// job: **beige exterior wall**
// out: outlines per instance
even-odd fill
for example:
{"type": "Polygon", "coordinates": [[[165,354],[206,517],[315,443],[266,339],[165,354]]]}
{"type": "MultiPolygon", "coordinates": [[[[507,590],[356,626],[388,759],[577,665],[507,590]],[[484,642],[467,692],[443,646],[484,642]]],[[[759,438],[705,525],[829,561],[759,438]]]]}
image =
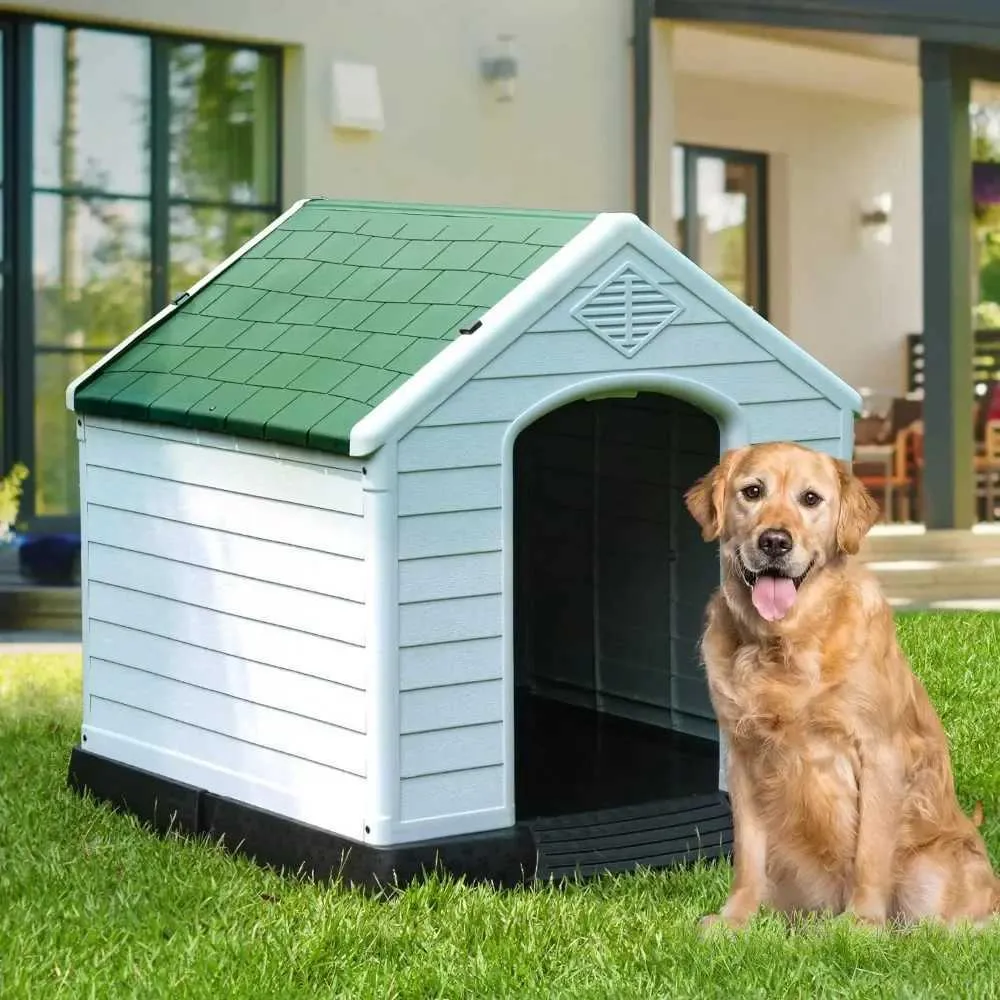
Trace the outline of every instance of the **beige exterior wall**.
{"type": "Polygon", "coordinates": [[[286,203],[302,195],[384,198],[574,209],[627,209],[631,207],[631,99],[630,60],[631,4],[615,0],[419,0],[149,0],[38,0],[18,6],[31,11],[291,45],[286,95],[286,203]],[[330,127],[330,69],[334,59],[372,63],[378,68],[386,128],[381,134],[339,132],[330,127]],[[499,103],[478,75],[479,52],[504,32],[515,36],[521,66],[514,101],[499,103]]]}
{"type": "Polygon", "coordinates": [[[919,81],[915,65],[685,28],[674,31],[676,137],[679,141],[769,153],[770,318],[787,335],[853,385],[893,394],[904,392],[905,334],[922,330],[922,264],[919,81]],[[892,243],[886,246],[866,240],[858,219],[867,201],[884,191],[892,195],[892,243]]]}
{"type": "MultiPolygon", "coordinates": [[[[631,2],[621,0],[420,0],[156,0],[33,0],[20,9],[128,25],[287,45],[284,201],[314,195],[605,210],[632,209],[631,2]],[[331,65],[336,58],[366,62],[378,67],[386,130],[368,135],[331,127],[331,65]],[[502,32],[515,35],[521,70],[513,102],[500,103],[478,76],[479,52],[502,32]]],[[[904,333],[921,328],[918,80],[913,63],[659,22],[653,31],[652,212],[654,226],[671,237],[671,156],[673,139],[770,153],[771,316],[778,326],[851,383],[891,392],[902,390],[904,333]],[[890,247],[864,245],[857,222],[863,201],[884,190],[893,193],[893,241],[890,247]]]]}

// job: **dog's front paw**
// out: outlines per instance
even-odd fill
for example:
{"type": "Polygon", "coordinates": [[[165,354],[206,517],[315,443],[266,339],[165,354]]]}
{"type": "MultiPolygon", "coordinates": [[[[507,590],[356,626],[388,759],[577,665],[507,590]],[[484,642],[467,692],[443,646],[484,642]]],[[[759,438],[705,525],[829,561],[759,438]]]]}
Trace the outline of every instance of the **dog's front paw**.
{"type": "Polygon", "coordinates": [[[707,915],[701,919],[700,924],[703,931],[722,926],[734,931],[743,928],[757,911],[760,905],[755,900],[739,892],[727,900],[725,904],[718,913],[707,915]]]}
{"type": "Polygon", "coordinates": [[[725,930],[737,930],[746,925],[746,919],[740,919],[736,920],[727,916],[721,912],[706,915],[701,918],[699,922],[699,928],[702,933],[706,933],[717,932],[725,930]]]}
{"type": "Polygon", "coordinates": [[[884,901],[873,893],[859,892],[854,894],[848,903],[846,910],[847,915],[857,923],[863,925],[871,927],[879,927],[885,924],[887,920],[887,908],[884,901]]]}

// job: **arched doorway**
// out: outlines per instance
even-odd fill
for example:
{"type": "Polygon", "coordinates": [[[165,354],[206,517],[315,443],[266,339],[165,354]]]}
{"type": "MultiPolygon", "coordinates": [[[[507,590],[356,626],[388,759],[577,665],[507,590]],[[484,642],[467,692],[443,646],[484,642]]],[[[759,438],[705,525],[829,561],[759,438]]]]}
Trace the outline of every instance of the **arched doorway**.
{"type": "Polygon", "coordinates": [[[701,540],[697,526],[683,506],[683,491],[717,462],[721,448],[717,419],[685,401],[653,392],[635,392],[567,403],[524,428],[514,443],[513,483],[513,673],[515,689],[515,811],[519,820],[608,809],[717,791],[719,774],[718,736],[697,648],[707,601],[719,578],[717,549],[701,540]]]}

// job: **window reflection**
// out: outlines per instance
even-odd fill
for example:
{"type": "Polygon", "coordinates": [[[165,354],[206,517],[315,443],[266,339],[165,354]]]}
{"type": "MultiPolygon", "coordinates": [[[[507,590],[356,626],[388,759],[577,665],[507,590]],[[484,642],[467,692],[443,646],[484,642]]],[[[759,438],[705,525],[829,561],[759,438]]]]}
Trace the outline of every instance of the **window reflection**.
{"type": "Polygon", "coordinates": [[[170,55],[171,150],[170,157],[170,194],[173,199],[264,204],[276,199],[276,56],[253,51],[198,44],[172,45],[170,55]]]}
{"type": "Polygon", "coordinates": [[[170,296],[174,297],[187,289],[261,230],[273,219],[273,213],[238,209],[183,205],[171,208],[170,219],[171,246],[170,253],[170,296]]]}
{"type": "Polygon", "coordinates": [[[40,24],[34,28],[34,179],[36,187],[65,189],[79,186],[108,193],[145,195],[149,194],[150,41],[142,36],[40,24]]]}
{"type": "Polygon", "coordinates": [[[69,348],[92,347],[110,348],[141,325],[150,312],[148,206],[145,202],[68,197],[50,194],[37,194],[34,199],[34,268],[36,344],[69,348]]]}

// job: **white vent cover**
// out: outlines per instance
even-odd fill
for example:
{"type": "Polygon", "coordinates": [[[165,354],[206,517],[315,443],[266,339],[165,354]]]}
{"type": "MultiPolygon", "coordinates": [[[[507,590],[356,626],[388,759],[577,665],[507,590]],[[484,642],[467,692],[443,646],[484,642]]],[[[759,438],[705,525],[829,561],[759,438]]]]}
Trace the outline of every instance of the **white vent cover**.
{"type": "Polygon", "coordinates": [[[684,307],[673,298],[654,280],[645,275],[632,263],[626,262],[597,287],[591,291],[571,310],[571,314],[599,337],[630,359],[682,313],[684,307]]]}
{"type": "Polygon", "coordinates": [[[334,61],[331,71],[332,97],[332,125],[337,128],[379,132],[384,129],[385,122],[377,69],[374,65],[334,61]]]}

